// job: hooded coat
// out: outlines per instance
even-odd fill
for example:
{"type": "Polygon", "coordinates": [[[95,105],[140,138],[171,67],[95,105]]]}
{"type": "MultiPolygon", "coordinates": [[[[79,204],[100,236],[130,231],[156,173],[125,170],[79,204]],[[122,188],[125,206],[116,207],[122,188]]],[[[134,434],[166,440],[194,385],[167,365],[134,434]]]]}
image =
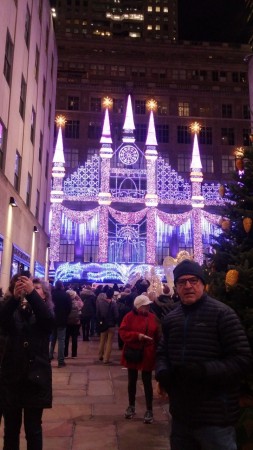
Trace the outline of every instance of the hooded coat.
{"type": "Polygon", "coordinates": [[[4,408],[50,408],[52,405],[52,374],[48,351],[49,345],[49,338],[54,322],[54,315],[53,311],[34,289],[25,299],[29,302],[25,310],[21,308],[20,300],[18,300],[13,297],[8,298],[1,307],[0,325],[5,332],[7,337],[6,345],[3,358],[0,377],[1,395],[1,403],[4,408]]]}
{"type": "Polygon", "coordinates": [[[139,313],[137,309],[134,308],[133,310],[125,315],[120,325],[119,332],[121,338],[124,343],[121,359],[121,364],[125,367],[145,371],[152,371],[155,366],[155,356],[159,335],[158,325],[154,314],[148,312],[147,316],[139,313]],[[142,361],[138,363],[131,363],[127,362],[123,352],[127,344],[131,347],[139,349],[143,347],[144,349],[144,356],[142,361]],[[145,334],[152,338],[152,341],[139,341],[139,333],[145,334]]]}

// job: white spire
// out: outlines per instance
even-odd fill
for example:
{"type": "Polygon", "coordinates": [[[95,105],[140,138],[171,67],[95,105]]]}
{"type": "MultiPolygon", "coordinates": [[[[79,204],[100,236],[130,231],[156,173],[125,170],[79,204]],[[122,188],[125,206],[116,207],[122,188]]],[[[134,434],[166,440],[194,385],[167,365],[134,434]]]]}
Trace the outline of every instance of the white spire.
{"type": "Polygon", "coordinates": [[[131,130],[133,131],[135,128],[133,117],[132,104],[131,100],[131,96],[129,95],[128,94],[127,108],[126,112],[125,121],[123,127],[123,129],[128,131],[131,130]]]}
{"type": "Polygon", "coordinates": [[[59,129],[57,139],[54,156],[53,159],[53,163],[61,163],[65,164],[65,160],[64,156],[63,147],[62,128],[60,126],[59,129]]]}
{"type": "Polygon", "coordinates": [[[199,147],[198,142],[197,133],[195,133],[194,136],[194,142],[193,146],[192,159],[190,168],[193,169],[202,169],[202,165],[200,157],[199,147]]]}
{"type": "Polygon", "coordinates": [[[102,136],[100,140],[100,143],[105,144],[112,144],[111,133],[109,118],[109,115],[108,108],[106,108],[105,113],[104,121],[103,125],[102,136]]]}
{"type": "Polygon", "coordinates": [[[155,146],[159,145],[157,143],[155,127],[154,120],[154,115],[152,109],[150,113],[150,114],[148,130],[146,142],[146,146],[155,146]]]}

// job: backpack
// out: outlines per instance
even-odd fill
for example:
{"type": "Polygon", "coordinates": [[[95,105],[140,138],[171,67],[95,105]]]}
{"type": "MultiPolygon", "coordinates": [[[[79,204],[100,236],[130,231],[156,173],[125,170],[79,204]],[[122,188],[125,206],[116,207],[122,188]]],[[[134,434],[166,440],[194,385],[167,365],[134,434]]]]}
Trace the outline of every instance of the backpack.
{"type": "Polygon", "coordinates": [[[67,325],[76,325],[80,323],[80,312],[78,307],[75,301],[72,301],[72,308],[70,313],[67,319],[67,325]]]}

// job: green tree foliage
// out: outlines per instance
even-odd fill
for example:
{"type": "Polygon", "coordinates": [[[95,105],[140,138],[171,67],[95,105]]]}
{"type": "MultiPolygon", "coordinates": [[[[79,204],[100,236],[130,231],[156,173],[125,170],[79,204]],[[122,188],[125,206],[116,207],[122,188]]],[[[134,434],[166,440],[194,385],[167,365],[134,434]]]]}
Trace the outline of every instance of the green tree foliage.
{"type": "Polygon", "coordinates": [[[241,319],[253,349],[253,148],[245,148],[242,159],[243,167],[242,171],[237,170],[233,177],[233,181],[225,186],[224,205],[221,211],[221,215],[230,220],[230,226],[228,230],[224,230],[215,240],[213,247],[213,253],[208,255],[209,261],[207,273],[209,288],[209,294],[221,300],[235,309],[241,319]],[[238,282],[233,286],[226,284],[226,273],[231,269],[236,269],[239,274],[238,282]],[[252,225],[248,231],[245,231],[244,219],[248,218],[252,220],[252,225]]]}

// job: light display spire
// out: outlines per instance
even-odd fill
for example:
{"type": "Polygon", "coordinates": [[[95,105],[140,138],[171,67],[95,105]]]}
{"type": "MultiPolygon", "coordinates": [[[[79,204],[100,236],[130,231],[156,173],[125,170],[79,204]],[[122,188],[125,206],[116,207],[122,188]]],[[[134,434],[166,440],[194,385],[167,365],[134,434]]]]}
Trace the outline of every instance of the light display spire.
{"type": "Polygon", "coordinates": [[[157,142],[156,134],[154,121],[154,117],[153,110],[151,110],[150,113],[149,123],[147,137],[146,142],[146,146],[156,146],[158,145],[157,142]]]}
{"type": "Polygon", "coordinates": [[[135,142],[134,134],[133,133],[135,129],[132,106],[131,97],[132,96],[128,95],[127,107],[126,112],[125,119],[123,127],[123,142],[135,142]]]}
{"type": "Polygon", "coordinates": [[[54,156],[53,159],[53,163],[60,163],[65,164],[65,161],[63,149],[63,141],[62,132],[62,128],[60,125],[59,129],[57,139],[54,156]]]}
{"type": "Polygon", "coordinates": [[[112,144],[111,132],[109,119],[109,115],[108,108],[106,108],[105,113],[104,121],[103,125],[102,136],[100,140],[100,143],[103,144],[112,144]]]}
{"type": "Polygon", "coordinates": [[[194,136],[194,142],[193,146],[192,159],[190,168],[193,170],[201,170],[202,168],[202,164],[201,162],[199,149],[197,133],[195,131],[194,136]]]}

